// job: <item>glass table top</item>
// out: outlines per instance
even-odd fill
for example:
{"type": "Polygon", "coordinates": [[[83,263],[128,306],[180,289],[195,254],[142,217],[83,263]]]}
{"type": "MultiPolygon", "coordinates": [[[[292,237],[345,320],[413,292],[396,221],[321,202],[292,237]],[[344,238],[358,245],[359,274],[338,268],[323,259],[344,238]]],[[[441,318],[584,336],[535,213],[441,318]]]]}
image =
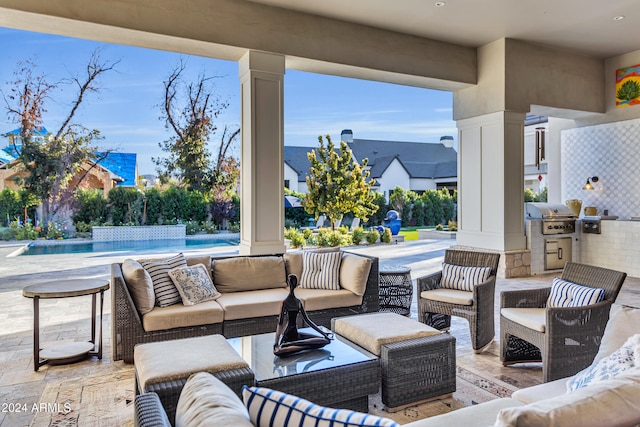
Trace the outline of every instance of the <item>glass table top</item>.
{"type": "MultiPolygon", "coordinates": [[[[227,340],[249,365],[258,382],[289,376],[375,360],[377,357],[343,338],[334,334],[334,338],[331,343],[320,349],[309,350],[286,357],[281,357],[273,355],[273,349],[275,338],[275,332],[257,335],[229,339],[227,340]]],[[[310,333],[316,333],[310,328],[304,328],[300,331],[310,333]]]]}

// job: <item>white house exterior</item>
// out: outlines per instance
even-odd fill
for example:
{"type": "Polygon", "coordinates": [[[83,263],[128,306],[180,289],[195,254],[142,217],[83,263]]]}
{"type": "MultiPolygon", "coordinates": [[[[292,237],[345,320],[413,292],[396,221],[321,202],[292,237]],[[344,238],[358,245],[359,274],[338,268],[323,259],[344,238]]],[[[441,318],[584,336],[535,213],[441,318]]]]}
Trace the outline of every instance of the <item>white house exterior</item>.
{"type": "MultiPolygon", "coordinates": [[[[366,157],[369,161],[367,168],[371,177],[377,179],[373,189],[382,193],[388,198],[391,191],[397,187],[413,190],[418,193],[433,189],[447,188],[451,190],[455,189],[457,185],[457,155],[453,147],[453,141],[451,137],[443,137],[440,143],[426,143],[354,139],[351,130],[343,130],[341,139],[347,143],[354,157],[360,164],[366,157]]],[[[306,177],[310,167],[307,155],[313,148],[309,147],[302,147],[284,146],[284,171],[285,187],[301,193],[307,193],[306,177]]]]}

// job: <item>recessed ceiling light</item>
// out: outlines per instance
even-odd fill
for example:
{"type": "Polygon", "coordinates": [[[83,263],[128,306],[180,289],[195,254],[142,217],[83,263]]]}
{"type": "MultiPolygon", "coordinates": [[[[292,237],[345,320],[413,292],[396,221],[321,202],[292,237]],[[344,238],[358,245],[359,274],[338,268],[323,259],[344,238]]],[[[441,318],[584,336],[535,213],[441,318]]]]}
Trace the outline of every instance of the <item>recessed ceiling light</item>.
{"type": "Polygon", "coordinates": [[[615,21],[619,21],[624,19],[626,17],[621,15],[619,16],[617,16],[613,17],[614,22],[615,21]]]}
{"type": "Polygon", "coordinates": [[[437,7],[441,7],[445,6],[446,3],[443,1],[437,1],[439,2],[435,2],[435,6],[437,7]]]}

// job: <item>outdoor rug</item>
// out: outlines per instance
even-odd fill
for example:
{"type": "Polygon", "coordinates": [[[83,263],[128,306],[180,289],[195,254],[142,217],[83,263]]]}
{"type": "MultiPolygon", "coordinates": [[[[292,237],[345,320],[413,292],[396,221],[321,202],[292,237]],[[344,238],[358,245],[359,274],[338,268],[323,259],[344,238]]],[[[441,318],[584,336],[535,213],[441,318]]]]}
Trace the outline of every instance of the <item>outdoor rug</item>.
{"type": "MultiPolygon", "coordinates": [[[[31,426],[41,427],[48,426],[62,427],[83,426],[133,426],[134,379],[132,365],[126,365],[120,371],[101,374],[87,370],[86,375],[72,379],[66,379],[61,371],[59,380],[49,381],[45,387],[40,402],[56,403],[59,408],[47,408],[34,416],[31,426]]],[[[541,368],[535,365],[533,369],[519,368],[508,368],[507,377],[498,357],[499,345],[494,343],[483,355],[465,355],[457,357],[457,388],[451,397],[409,406],[392,413],[385,411],[379,393],[369,398],[369,413],[390,418],[401,424],[449,412],[453,410],[508,396],[521,387],[531,385],[541,377],[541,368]]]]}

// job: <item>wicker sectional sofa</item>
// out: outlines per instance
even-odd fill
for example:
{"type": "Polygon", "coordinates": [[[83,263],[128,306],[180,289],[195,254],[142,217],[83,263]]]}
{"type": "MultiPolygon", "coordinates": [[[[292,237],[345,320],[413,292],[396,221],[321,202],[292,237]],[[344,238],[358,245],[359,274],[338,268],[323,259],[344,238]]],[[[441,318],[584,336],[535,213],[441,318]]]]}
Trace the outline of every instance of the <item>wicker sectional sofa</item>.
{"type": "MultiPolygon", "coordinates": [[[[222,296],[214,301],[208,301],[192,306],[177,304],[166,307],[154,307],[150,312],[142,314],[136,305],[134,284],[125,280],[122,263],[111,264],[112,326],[112,338],[113,360],[123,360],[128,363],[133,362],[133,349],[136,344],[215,334],[222,334],[228,338],[275,331],[282,300],[287,296],[286,276],[292,273],[300,276],[302,272],[302,251],[297,251],[273,256],[245,256],[215,257],[198,255],[186,257],[187,265],[204,264],[209,268],[214,284],[224,276],[227,283],[233,282],[229,292],[219,288],[222,296]]],[[[340,290],[308,289],[296,289],[296,296],[301,299],[310,318],[319,325],[330,327],[332,318],[368,312],[378,311],[379,266],[377,258],[343,251],[340,267],[340,290]]]]}

